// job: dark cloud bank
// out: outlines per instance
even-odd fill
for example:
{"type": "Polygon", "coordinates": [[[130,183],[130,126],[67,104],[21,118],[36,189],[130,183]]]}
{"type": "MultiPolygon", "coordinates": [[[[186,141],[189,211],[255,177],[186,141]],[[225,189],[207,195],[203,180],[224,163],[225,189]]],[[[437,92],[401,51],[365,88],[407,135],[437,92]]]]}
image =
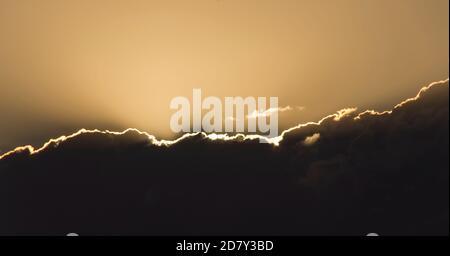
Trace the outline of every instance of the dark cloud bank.
{"type": "Polygon", "coordinates": [[[449,168],[448,85],[436,86],[424,93],[420,99],[408,103],[386,115],[366,115],[360,120],[354,120],[352,114],[338,122],[328,119],[320,125],[313,125],[287,133],[279,148],[254,141],[212,141],[204,139],[201,135],[187,139],[169,147],[149,146],[145,137],[133,132],[123,135],[83,134],[32,156],[25,152],[14,154],[0,161],[0,235],[61,235],[72,231],[84,235],[282,235],[361,235],[372,232],[388,235],[449,235],[449,168]],[[302,142],[314,133],[320,133],[320,139],[308,146],[302,142]]]}

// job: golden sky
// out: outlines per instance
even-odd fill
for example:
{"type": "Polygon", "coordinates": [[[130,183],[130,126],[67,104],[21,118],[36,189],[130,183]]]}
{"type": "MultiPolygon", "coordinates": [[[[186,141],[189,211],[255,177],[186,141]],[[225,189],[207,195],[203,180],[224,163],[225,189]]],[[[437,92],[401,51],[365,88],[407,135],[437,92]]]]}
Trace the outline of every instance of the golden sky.
{"type": "Polygon", "coordinates": [[[204,96],[278,96],[280,106],[303,106],[303,110],[297,110],[279,117],[281,128],[304,121],[314,121],[325,115],[345,107],[373,108],[380,109],[389,108],[403,99],[415,95],[419,88],[433,81],[447,78],[449,66],[449,25],[448,0],[183,0],[146,1],[140,0],[0,0],[0,153],[18,145],[43,142],[52,137],[84,128],[119,129],[134,127],[162,137],[173,137],[169,127],[170,116],[174,111],[169,109],[170,100],[177,95],[191,97],[193,88],[201,88],[204,96]]]}

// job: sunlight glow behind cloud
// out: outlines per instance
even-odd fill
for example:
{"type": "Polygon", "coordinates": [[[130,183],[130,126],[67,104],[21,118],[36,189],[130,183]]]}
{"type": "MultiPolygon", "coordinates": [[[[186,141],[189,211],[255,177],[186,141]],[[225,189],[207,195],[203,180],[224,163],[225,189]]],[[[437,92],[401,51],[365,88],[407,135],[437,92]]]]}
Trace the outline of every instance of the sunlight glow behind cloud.
{"type": "MultiPolygon", "coordinates": [[[[221,140],[225,141],[236,140],[251,140],[262,139],[275,146],[278,146],[286,134],[295,130],[311,125],[318,125],[327,120],[332,119],[335,121],[339,121],[344,117],[357,110],[355,108],[345,108],[323,118],[317,122],[308,122],[295,126],[283,131],[279,136],[272,138],[267,138],[263,136],[255,134],[248,135],[244,134],[237,134],[232,136],[225,134],[217,134],[213,133],[209,134],[203,132],[199,133],[187,133],[174,140],[158,140],[155,136],[145,132],[140,131],[132,127],[121,132],[95,130],[80,129],[78,132],[67,136],[61,136],[55,139],[51,139],[39,148],[35,149],[33,146],[29,145],[18,147],[0,156],[0,160],[17,153],[28,151],[31,155],[39,153],[49,147],[56,146],[65,141],[81,134],[90,133],[96,133],[116,135],[122,135],[130,131],[133,131],[141,135],[145,135],[148,139],[150,144],[158,146],[169,146],[177,143],[187,138],[201,134],[205,138],[212,140],[221,140]]],[[[393,110],[388,110],[380,112],[372,110],[367,110],[356,115],[352,120],[356,121],[362,118],[366,115],[373,115],[378,116],[390,114],[396,109],[401,107],[410,102],[418,100],[422,94],[434,86],[439,86],[441,85],[448,86],[449,79],[448,78],[444,80],[434,82],[424,87],[413,97],[409,98],[394,106],[393,110]]],[[[321,134],[314,134],[305,139],[305,143],[312,144],[318,140],[321,134]]]]}

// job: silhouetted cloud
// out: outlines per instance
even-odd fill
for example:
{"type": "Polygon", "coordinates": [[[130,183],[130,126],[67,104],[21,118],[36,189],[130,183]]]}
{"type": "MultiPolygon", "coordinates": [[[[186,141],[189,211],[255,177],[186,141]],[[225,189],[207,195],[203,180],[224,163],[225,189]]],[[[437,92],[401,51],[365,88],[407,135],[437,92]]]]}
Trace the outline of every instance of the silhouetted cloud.
{"type": "Polygon", "coordinates": [[[435,83],[422,89],[417,96],[402,102],[391,110],[382,112],[370,111],[358,113],[352,108],[327,116],[319,121],[299,125],[285,131],[270,144],[260,144],[258,136],[203,134],[187,134],[174,141],[157,140],[154,136],[132,129],[120,132],[82,130],[75,134],[54,139],[37,149],[26,146],[7,153],[0,162],[0,234],[63,234],[75,232],[81,235],[100,234],[169,235],[204,234],[314,235],[325,234],[362,235],[373,232],[383,235],[449,235],[449,171],[448,80],[435,83]]]}

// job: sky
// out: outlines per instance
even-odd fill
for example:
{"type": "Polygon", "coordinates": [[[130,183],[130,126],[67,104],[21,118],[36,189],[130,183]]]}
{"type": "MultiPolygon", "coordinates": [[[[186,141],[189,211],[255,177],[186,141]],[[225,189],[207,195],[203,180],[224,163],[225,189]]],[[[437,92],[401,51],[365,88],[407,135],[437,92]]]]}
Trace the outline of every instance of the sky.
{"type": "Polygon", "coordinates": [[[294,106],[293,110],[280,115],[280,128],[289,127],[300,122],[315,121],[326,115],[346,107],[388,109],[403,99],[415,95],[422,86],[448,77],[449,61],[449,47],[448,0],[301,0],[231,0],[157,1],[119,0],[113,1],[87,0],[0,0],[0,153],[25,144],[39,145],[50,138],[76,131],[81,128],[121,130],[131,126],[166,139],[174,136],[169,127],[170,116],[174,111],[169,108],[170,100],[177,96],[191,97],[193,88],[201,88],[205,96],[279,97],[279,106],[294,106]]]}

